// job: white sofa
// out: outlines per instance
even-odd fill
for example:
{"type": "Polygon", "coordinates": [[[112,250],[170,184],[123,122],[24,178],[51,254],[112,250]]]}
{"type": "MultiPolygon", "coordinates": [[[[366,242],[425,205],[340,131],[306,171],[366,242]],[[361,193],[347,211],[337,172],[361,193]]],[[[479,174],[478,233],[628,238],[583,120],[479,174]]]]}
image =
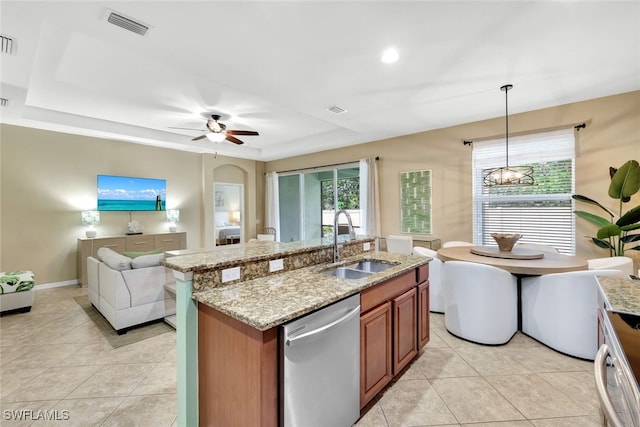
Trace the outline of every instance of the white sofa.
{"type": "Polygon", "coordinates": [[[91,257],[87,257],[88,289],[89,298],[92,304],[109,322],[119,334],[126,333],[128,328],[175,314],[175,297],[165,289],[165,285],[175,283],[175,279],[171,270],[159,264],[164,254],[142,256],[131,259],[106,248],[101,248],[98,252],[98,259],[91,257]]]}

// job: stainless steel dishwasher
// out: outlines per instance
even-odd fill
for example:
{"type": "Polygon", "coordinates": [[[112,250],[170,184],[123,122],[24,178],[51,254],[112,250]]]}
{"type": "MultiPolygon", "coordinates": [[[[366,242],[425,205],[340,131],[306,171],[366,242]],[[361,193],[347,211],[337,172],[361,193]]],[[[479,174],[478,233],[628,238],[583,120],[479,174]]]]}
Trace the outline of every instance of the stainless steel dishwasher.
{"type": "Polygon", "coordinates": [[[281,425],[288,427],[348,427],[353,425],[359,416],[359,393],[360,351],[359,334],[360,295],[356,294],[282,326],[281,327],[281,410],[281,425]]]}

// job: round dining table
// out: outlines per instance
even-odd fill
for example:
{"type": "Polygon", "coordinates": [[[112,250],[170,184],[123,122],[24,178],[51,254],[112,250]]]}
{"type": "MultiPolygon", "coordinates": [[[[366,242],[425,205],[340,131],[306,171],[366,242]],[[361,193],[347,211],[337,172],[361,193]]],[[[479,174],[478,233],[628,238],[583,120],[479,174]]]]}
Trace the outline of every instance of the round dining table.
{"type": "Polygon", "coordinates": [[[464,261],[485,264],[504,269],[517,276],[539,275],[582,270],[588,270],[587,261],[575,256],[566,255],[554,252],[542,252],[534,249],[514,248],[511,253],[501,253],[496,246],[455,246],[446,248],[442,248],[437,251],[439,259],[443,261],[464,261]],[[522,259],[509,257],[511,255],[523,255],[522,259]],[[541,256],[537,258],[527,258],[528,256],[541,256]],[[486,253],[491,255],[481,255],[477,253],[486,253]]]}

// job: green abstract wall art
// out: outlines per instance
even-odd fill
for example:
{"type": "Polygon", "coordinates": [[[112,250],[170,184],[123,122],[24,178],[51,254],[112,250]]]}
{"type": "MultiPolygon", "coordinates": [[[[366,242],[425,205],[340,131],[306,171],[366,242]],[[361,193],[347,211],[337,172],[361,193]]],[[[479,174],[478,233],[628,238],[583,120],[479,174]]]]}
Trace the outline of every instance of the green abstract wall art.
{"type": "Polygon", "coordinates": [[[420,170],[422,171],[401,172],[400,177],[401,190],[400,194],[401,198],[401,233],[424,234],[431,234],[432,230],[431,217],[431,170],[420,170]]]}

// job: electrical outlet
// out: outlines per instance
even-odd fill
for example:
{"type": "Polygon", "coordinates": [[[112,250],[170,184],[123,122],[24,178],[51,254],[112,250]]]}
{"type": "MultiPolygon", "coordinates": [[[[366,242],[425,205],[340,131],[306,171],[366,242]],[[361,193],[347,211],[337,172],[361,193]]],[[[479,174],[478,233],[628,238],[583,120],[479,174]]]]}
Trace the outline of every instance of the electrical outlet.
{"type": "Polygon", "coordinates": [[[270,260],[269,263],[269,271],[272,272],[283,270],[283,259],[277,259],[275,260],[270,260]]]}
{"type": "Polygon", "coordinates": [[[371,247],[371,243],[370,242],[367,242],[363,243],[363,250],[365,251],[369,251],[371,247]]]}
{"type": "Polygon", "coordinates": [[[222,270],[222,283],[226,282],[240,279],[240,267],[233,267],[235,268],[230,268],[222,270]]]}

